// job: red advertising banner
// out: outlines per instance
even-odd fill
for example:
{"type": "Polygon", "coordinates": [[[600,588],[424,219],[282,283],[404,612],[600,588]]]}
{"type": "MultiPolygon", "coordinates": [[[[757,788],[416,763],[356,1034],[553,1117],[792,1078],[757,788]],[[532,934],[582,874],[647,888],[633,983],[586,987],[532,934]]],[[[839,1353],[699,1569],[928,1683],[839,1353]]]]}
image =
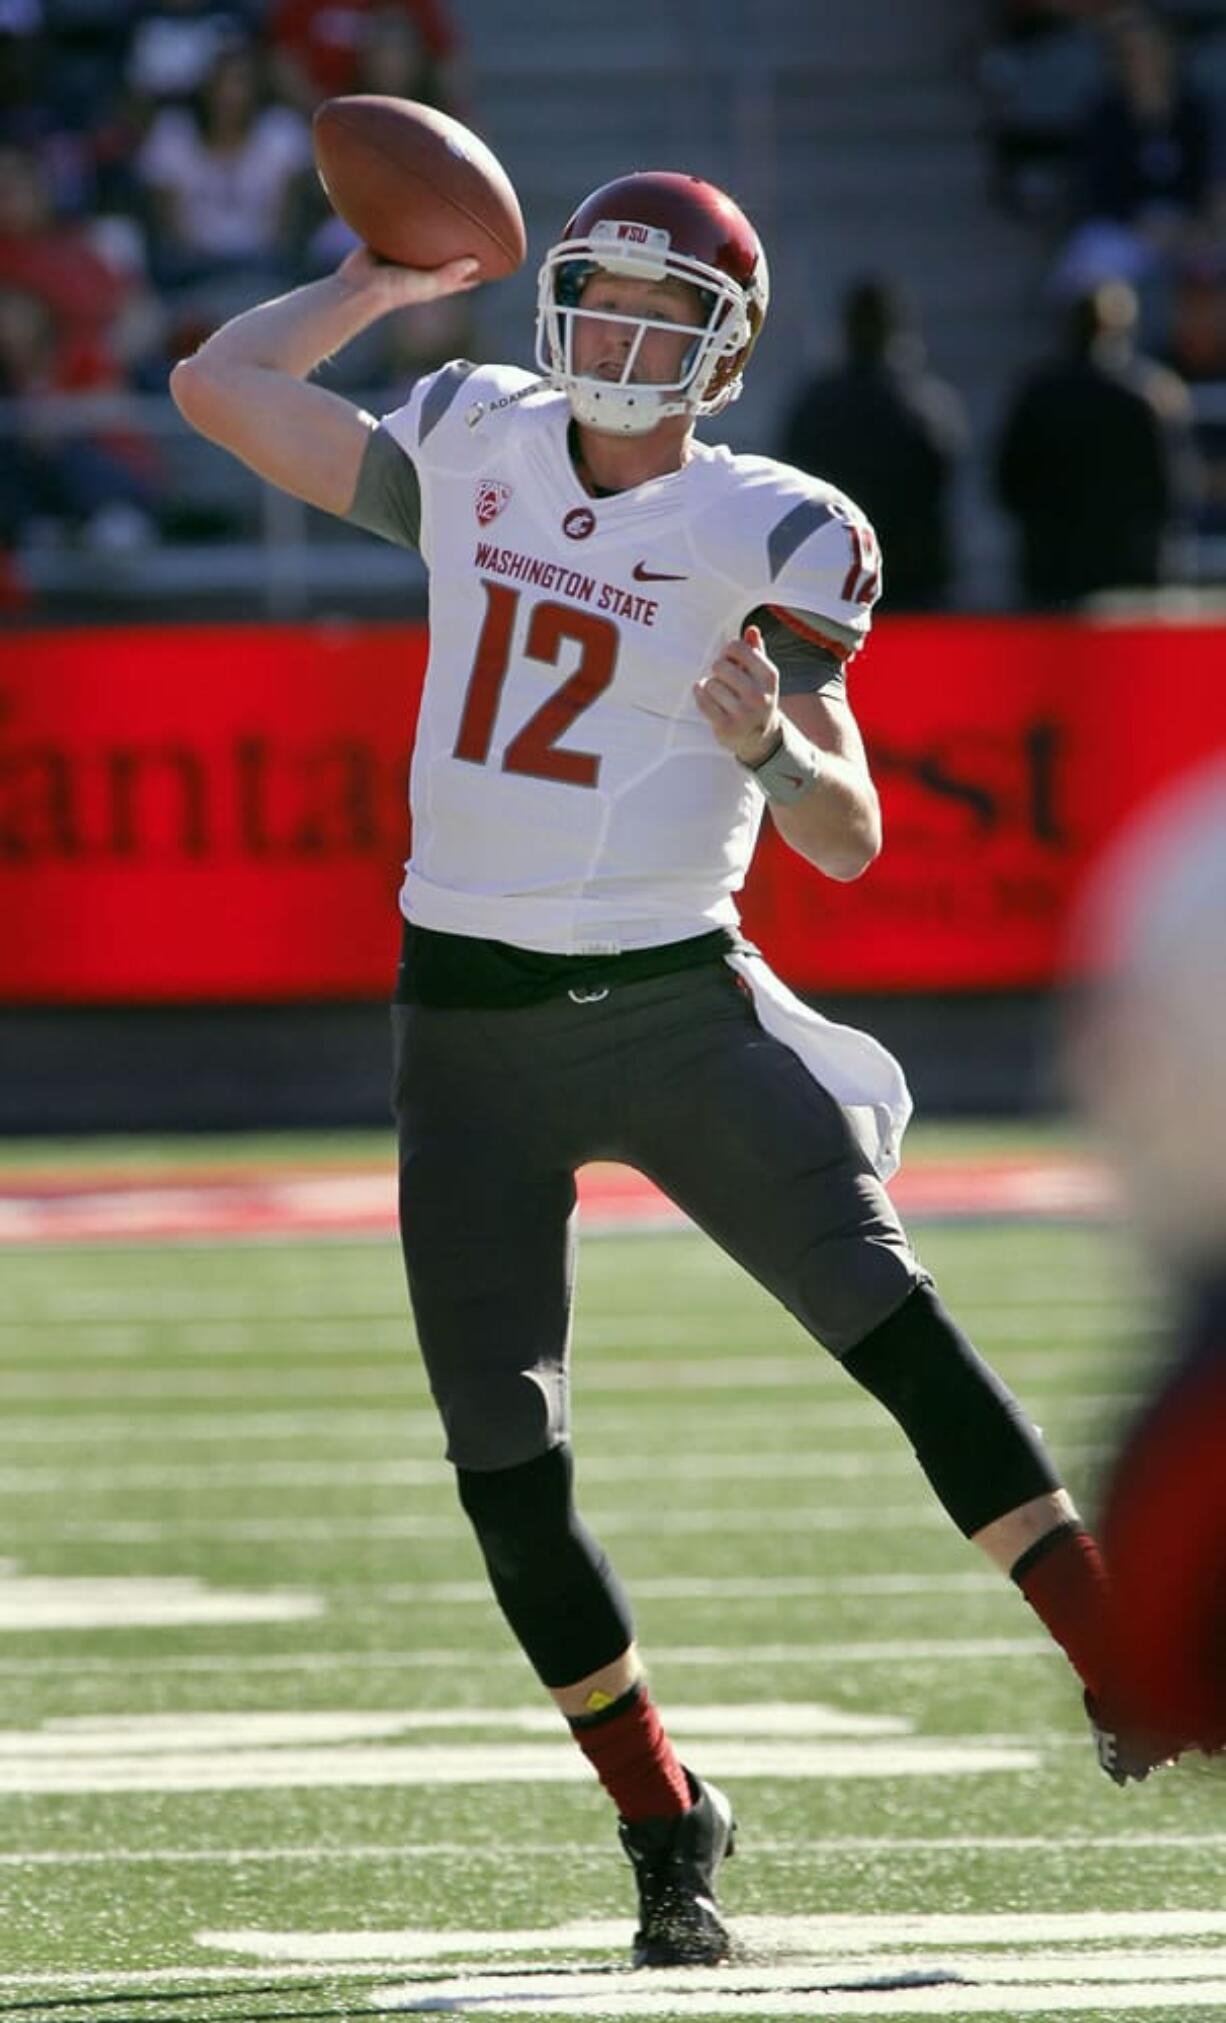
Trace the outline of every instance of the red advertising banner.
{"type": "MultiPolygon", "coordinates": [[[[8,635],[0,659],[0,1000],[13,1004],[374,998],[390,991],[398,941],[395,895],[408,842],[406,779],[426,649],[419,625],[133,629],[8,635]]],[[[806,991],[1036,987],[1059,967],[1067,910],[1087,863],[1132,809],[1172,776],[1226,745],[1226,630],[1201,625],[1123,626],[1058,621],[885,619],[852,675],[853,697],[882,794],[887,849],[864,879],[839,887],[809,869],[766,830],[744,902],[746,925],[786,979],[806,991]]]]}
{"type": "Polygon", "coordinates": [[[427,644],[421,627],[118,629],[26,635],[4,642],[0,670],[0,1000],[104,1002],[360,998],[390,994],[398,945],[396,894],[408,839],[407,774],[427,644]]]}
{"type": "Polygon", "coordinates": [[[900,620],[883,622],[850,676],[851,692],[882,798],[884,853],[863,879],[842,887],[806,870],[773,834],[764,837],[744,910],[746,921],[791,980],[813,990],[1028,988],[1050,982],[1061,966],[1068,909],[1092,859],[1133,810],[1157,789],[1226,744],[1226,628],[1191,624],[1131,626],[1063,620],[900,620]]]}

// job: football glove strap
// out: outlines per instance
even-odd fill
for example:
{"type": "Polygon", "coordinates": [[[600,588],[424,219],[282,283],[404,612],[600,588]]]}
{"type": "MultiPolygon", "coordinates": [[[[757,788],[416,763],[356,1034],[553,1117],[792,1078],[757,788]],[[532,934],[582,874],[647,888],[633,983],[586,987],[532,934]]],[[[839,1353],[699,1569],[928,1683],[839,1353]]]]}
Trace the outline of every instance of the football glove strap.
{"type": "Polygon", "coordinates": [[[533,1460],[503,1471],[456,1470],[460,1502],[473,1525],[497,1600],[508,1623],[544,1686],[554,1689],[570,1685],[615,1661],[634,1640],[629,1602],[606,1557],[577,1514],[573,1497],[573,1454],[565,1442],[533,1460]]]}
{"type": "Polygon", "coordinates": [[[816,786],[822,775],[821,755],[818,748],[784,715],[777,741],[763,760],[744,767],[754,778],[769,803],[784,805],[802,798],[816,786]]]}
{"type": "Polygon", "coordinates": [[[842,1358],[849,1373],[887,1408],[905,1432],[937,1496],[961,1532],[968,1538],[1022,1504],[1062,1486],[1036,1430],[1006,1386],[982,1359],[943,1306],[931,1283],[920,1283],[897,1310],[842,1358]]]}

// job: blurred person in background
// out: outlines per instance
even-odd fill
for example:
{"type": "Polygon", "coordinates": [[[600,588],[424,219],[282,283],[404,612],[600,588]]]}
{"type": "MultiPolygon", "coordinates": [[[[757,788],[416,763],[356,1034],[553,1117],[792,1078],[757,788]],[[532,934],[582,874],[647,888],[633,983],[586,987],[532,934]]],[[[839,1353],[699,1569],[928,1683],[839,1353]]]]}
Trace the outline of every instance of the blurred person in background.
{"type": "Polygon", "coordinates": [[[1067,0],[1007,0],[980,61],[980,79],[985,97],[995,196],[1007,209],[1040,221],[1063,214],[1068,204],[1086,120],[1105,83],[1104,50],[1085,9],[1072,7],[1067,0]]]}
{"type": "Polygon", "coordinates": [[[1069,606],[1101,591],[1155,587],[1169,579],[1171,536],[1194,502],[1197,479],[1188,391],[1176,373],[1138,354],[1134,340],[1138,312],[1135,291],[1122,281],[1096,287],[1075,304],[1069,316],[1065,351],[1027,375],[1009,405],[998,450],[996,472],[998,497],[1019,528],[1019,580],[1027,604],[1044,610],[1069,606]]]}
{"type": "Polygon", "coordinates": [[[1142,811],[1100,867],[1083,906],[1074,961],[1090,978],[1074,997],[1070,1045],[1071,1079],[1120,1179],[1137,1228],[1157,1271],[1168,1317],[1159,1372],[1115,1459],[1104,1500],[1103,1541],[1114,1589],[1115,1678],[1121,1704],[1135,1728],[1179,1746],[1221,1751],[1226,1741],[1226,1201],[1226,756],[1219,755],[1142,811]]]}
{"type": "Polygon", "coordinates": [[[112,362],[83,332],[59,329],[46,303],[30,292],[0,285],[0,399],[6,404],[8,433],[0,463],[0,545],[10,552],[26,544],[77,538],[94,549],[118,550],[144,545],[155,535],[160,472],[154,447],[125,416],[115,414],[114,394],[122,383],[112,362]]]}
{"type": "Polygon", "coordinates": [[[268,16],[267,31],[278,88],[287,100],[310,112],[323,98],[362,91],[387,91],[453,112],[463,102],[455,74],[460,37],[443,0],[273,0],[268,16]],[[397,24],[413,59],[407,67],[397,64],[396,83],[371,80],[372,24],[376,18],[397,24]]]}
{"type": "Polygon", "coordinates": [[[187,104],[204,86],[222,50],[258,33],[264,12],[262,0],[134,0],[126,63],[126,84],[150,117],[164,104],[187,104]]]}
{"type": "Polygon", "coordinates": [[[1184,261],[1195,253],[1211,216],[1216,179],[1212,106],[1203,92],[1185,75],[1177,43],[1167,25],[1144,6],[1128,5],[1109,12],[1102,31],[1114,81],[1089,114],[1082,139],[1076,190],[1077,223],[1057,261],[1051,282],[1058,297],[1068,301],[1104,280],[1124,279],[1138,289],[1144,343],[1160,350],[1165,348],[1172,284],[1184,261]]]}
{"type": "Polygon", "coordinates": [[[162,331],[162,312],[145,276],[140,229],[128,220],[63,218],[57,214],[50,178],[41,157],[31,150],[0,146],[0,286],[24,291],[38,298],[53,316],[61,340],[92,345],[113,369],[117,384],[158,350],[162,331]]]}
{"type": "Polygon", "coordinates": [[[87,216],[112,206],[116,187],[114,172],[133,140],[121,110],[125,100],[124,65],[132,24],[129,0],[0,0],[0,145],[34,152],[61,214],[87,216]]]}
{"type": "Polygon", "coordinates": [[[884,603],[885,609],[932,609],[945,603],[955,571],[950,527],[952,486],[969,438],[964,404],[955,390],[926,370],[923,339],[899,291],[887,281],[866,277],[848,288],[842,301],[843,362],[813,378],[799,393],[783,431],[780,456],[808,473],[836,484],[864,507],[890,560],[884,603]]]}
{"type": "Polygon", "coordinates": [[[308,126],[297,111],[266,100],[262,53],[251,44],[224,45],[215,54],[201,86],[186,105],[165,107],[155,118],[140,153],[138,169],[149,198],[151,262],[155,282],[176,300],[181,314],[189,305],[202,320],[215,320],[294,277],[291,223],[295,192],[300,180],[314,172],[308,126]]]}

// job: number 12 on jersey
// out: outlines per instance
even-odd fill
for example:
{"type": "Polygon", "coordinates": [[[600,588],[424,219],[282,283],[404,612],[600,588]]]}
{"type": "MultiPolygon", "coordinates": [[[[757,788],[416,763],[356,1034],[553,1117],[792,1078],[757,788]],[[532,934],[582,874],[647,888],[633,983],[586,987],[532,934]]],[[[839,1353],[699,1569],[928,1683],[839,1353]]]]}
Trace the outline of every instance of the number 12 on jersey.
{"type": "Polygon", "coordinates": [[[874,531],[867,521],[840,510],[836,515],[847,526],[852,545],[852,561],[841,590],[843,603],[873,604],[880,591],[881,559],[874,531]]]}
{"type": "MultiPolygon", "coordinates": [[[[502,771],[583,787],[596,787],[601,761],[599,755],[560,746],[558,741],[608,687],[613,679],[619,643],[618,627],[606,617],[547,599],[532,606],[522,650],[524,658],[556,667],[564,644],[576,644],[581,651],[577,667],[515,732],[502,753],[502,771]]],[[[482,766],[488,762],[506,677],[512,656],[522,592],[501,583],[484,580],[487,608],[466,691],[454,752],[456,758],[482,766]]]]}

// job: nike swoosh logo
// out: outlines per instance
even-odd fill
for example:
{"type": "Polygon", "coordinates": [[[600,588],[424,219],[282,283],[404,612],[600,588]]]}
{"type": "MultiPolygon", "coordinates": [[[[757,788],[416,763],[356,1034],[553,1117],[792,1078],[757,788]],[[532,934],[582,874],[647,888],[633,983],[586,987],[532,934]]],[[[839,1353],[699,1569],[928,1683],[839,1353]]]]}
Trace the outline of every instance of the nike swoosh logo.
{"type": "Polygon", "coordinates": [[[644,563],[636,563],[632,573],[633,580],[640,582],[689,580],[685,575],[666,572],[660,572],[648,569],[644,563]]]}

